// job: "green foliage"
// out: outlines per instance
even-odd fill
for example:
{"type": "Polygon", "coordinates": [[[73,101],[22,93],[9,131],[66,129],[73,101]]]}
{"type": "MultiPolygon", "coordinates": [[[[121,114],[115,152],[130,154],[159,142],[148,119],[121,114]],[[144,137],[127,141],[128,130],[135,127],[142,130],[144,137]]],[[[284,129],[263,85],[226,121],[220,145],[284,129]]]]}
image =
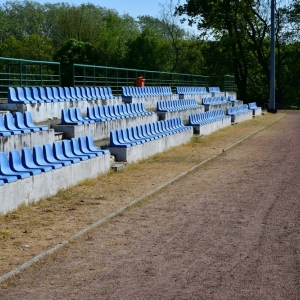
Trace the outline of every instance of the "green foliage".
{"type": "Polygon", "coordinates": [[[51,61],[53,57],[53,50],[52,43],[51,39],[33,34],[34,35],[22,36],[19,40],[12,36],[4,40],[4,42],[0,44],[0,56],[4,57],[19,58],[34,60],[44,60],[51,61]]]}
{"type": "MultiPolygon", "coordinates": [[[[160,17],[140,16],[136,20],[129,15],[119,15],[117,11],[88,3],[77,6],[64,2],[42,4],[32,1],[18,1],[8,1],[0,5],[0,56],[25,59],[61,62],[62,82],[66,85],[71,85],[72,63],[110,66],[204,75],[214,77],[226,74],[234,74],[238,90],[238,97],[246,102],[255,101],[261,104],[268,101],[269,69],[269,1],[229,0],[208,1],[204,0],[186,0],[185,4],[177,6],[177,14],[174,14],[173,0],[166,0],[165,4],[161,4],[160,17]],[[189,35],[178,22],[179,15],[186,16],[190,22],[197,24],[197,35],[189,35]]],[[[300,63],[299,46],[300,34],[299,1],[282,2],[278,1],[276,12],[276,88],[277,102],[282,104],[299,105],[300,101],[298,94],[299,79],[297,67],[300,63]]]]}
{"type": "Polygon", "coordinates": [[[166,42],[155,32],[147,27],[143,31],[136,39],[128,43],[128,49],[129,47],[127,58],[127,67],[145,70],[154,70],[161,71],[165,69],[166,62],[165,57],[167,54],[165,50],[166,48],[166,42]]]}
{"type": "Polygon", "coordinates": [[[78,41],[74,39],[70,39],[64,43],[60,49],[54,54],[54,59],[61,63],[61,77],[63,85],[69,86],[72,85],[72,76],[69,75],[72,74],[72,67],[74,63],[96,65],[99,59],[99,53],[92,44],[78,41]]]}
{"type": "MultiPolygon", "coordinates": [[[[269,27],[270,23],[269,16],[269,1],[227,0],[212,1],[200,0],[187,0],[185,5],[178,5],[177,12],[179,15],[187,14],[191,22],[196,23],[200,33],[207,36],[216,41],[217,48],[211,46],[210,41],[203,49],[203,54],[205,63],[208,67],[209,60],[212,66],[219,66],[217,69],[223,72],[227,70],[234,73],[239,93],[239,94],[245,102],[259,99],[258,103],[262,103],[267,102],[268,96],[269,74],[269,27]]],[[[287,102],[285,90],[288,84],[286,78],[291,78],[288,74],[287,70],[293,69],[290,61],[286,59],[285,53],[287,50],[284,45],[299,40],[299,20],[297,17],[298,1],[294,1],[289,7],[284,5],[288,2],[277,3],[276,18],[277,22],[276,37],[277,52],[276,57],[277,84],[276,88],[277,102],[287,102]]],[[[292,53],[293,60],[298,62],[297,58],[297,54],[294,50],[292,53]]],[[[211,75],[213,71],[211,67],[207,74],[211,75]]]]}

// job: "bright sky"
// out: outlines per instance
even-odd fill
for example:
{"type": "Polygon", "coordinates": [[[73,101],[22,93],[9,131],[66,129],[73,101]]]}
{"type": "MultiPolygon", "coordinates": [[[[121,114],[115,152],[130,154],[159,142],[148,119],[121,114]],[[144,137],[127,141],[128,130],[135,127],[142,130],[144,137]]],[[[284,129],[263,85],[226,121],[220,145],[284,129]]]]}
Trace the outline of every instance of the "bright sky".
{"type": "MultiPolygon", "coordinates": [[[[171,0],[139,0],[141,1],[135,0],[38,0],[31,0],[42,4],[49,3],[56,3],[63,2],[76,5],[77,6],[84,3],[89,3],[110,9],[114,9],[121,15],[127,13],[134,18],[136,18],[140,15],[149,15],[155,17],[159,17],[159,15],[161,8],[159,4],[165,4],[171,0]]],[[[173,5],[181,4],[185,4],[187,0],[173,0],[173,5]]],[[[190,28],[187,24],[181,25],[190,31],[191,31],[191,26],[190,28]]],[[[8,1],[5,0],[0,0],[0,5],[8,1]]]]}
{"type": "MultiPolygon", "coordinates": [[[[79,5],[83,3],[90,3],[99,6],[105,7],[110,9],[114,9],[120,14],[128,13],[131,16],[135,18],[140,15],[149,15],[154,17],[158,17],[160,9],[159,3],[165,4],[166,0],[139,0],[141,1],[135,0],[43,0],[37,1],[39,0],[32,0],[41,4],[48,3],[54,3],[65,2],[70,4],[79,5]]],[[[180,4],[183,4],[187,1],[183,0],[179,0],[180,4]]],[[[173,3],[177,5],[178,0],[173,0],[173,3]]],[[[0,0],[0,5],[7,1],[0,0]]]]}

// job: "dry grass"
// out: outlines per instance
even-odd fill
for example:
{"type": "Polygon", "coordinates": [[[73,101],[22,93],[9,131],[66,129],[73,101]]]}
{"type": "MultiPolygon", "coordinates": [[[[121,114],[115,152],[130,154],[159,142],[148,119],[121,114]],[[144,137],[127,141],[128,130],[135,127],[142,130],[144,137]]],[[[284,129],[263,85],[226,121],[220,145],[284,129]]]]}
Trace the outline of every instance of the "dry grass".
{"type": "Polygon", "coordinates": [[[22,206],[17,210],[0,216],[0,275],[4,274],[40,253],[64,240],[68,239],[75,233],[132,201],[156,188],[209,157],[216,154],[220,154],[225,149],[239,140],[260,129],[284,115],[282,112],[276,115],[268,114],[218,131],[206,137],[194,137],[191,142],[134,164],[127,165],[124,169],[118,172],[111,171],[107,174],[91,180],[86,180],[76,186],[69,189],[60,191],[57,195],[26,206],[22,206]]]}

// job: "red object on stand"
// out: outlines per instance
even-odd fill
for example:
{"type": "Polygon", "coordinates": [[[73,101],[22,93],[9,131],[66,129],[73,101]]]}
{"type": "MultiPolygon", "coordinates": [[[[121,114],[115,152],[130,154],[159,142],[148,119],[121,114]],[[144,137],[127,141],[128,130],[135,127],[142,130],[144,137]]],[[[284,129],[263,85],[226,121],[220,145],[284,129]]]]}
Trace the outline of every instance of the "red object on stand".
{"type": "Polygon", "coordinates": [[[137,77],[136,80],[136,86],[139,87],[144,87],[145,85],[145,80],[143,76],[139,76],[141,77],[137,77]]]}

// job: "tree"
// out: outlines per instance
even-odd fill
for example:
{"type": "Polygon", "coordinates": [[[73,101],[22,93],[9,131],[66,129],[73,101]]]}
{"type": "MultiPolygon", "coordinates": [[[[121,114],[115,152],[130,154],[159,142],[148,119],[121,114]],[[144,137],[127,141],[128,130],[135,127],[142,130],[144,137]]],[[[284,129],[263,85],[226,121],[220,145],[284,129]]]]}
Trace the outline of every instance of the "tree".
{"type": "Polygon", "coordinates": [[[61,77],[62,85],[67,86],[72,86],[72,67],[74,63],[92,65],[96,65],[99,59],[99,54],[95,47],[89,43],[81,42],[74,39],[70,39],[63,44],[61,48],[57,50],[57,51],[54,55],[55,60],[61,63],[61,77]]]}
{"type": "MultiPolygon", "coordinates": [[[[211,40],[222,41],[226,41],[231,53],[228,57],[231,61],[232,67],[238,88],[239,94],[246,101],[252,100],[255,93],[253,85],[249,85],[250,80],[254,81],[254,69],[258,80],[258,90],[263,91],[261,102],[268,100],[269,70],[269,34],[270,30],[269,1],[235,0],[223,0],[215,1],[195,0],[197,1],[187,0],[186,4],[177,6],[177,13],[180,15],[187,14],[189,23],[196,23],[199,30],[204,34],[209,35],[211,40]]],[[[292,9],[287,7],[286,3],[282,3],[276,10],[277,27],[276,32],[277,60],[277,71],[280,75],[285,70],[284,53],[285,49],[284,45],[291,42],[291,37],[296,38],[296,36],[291,29],[291,16],[288,18],[288,13],[292,9]]],[[[277,95],[282,95],[282,76],[277,76],[277,95]]],[[[294,12],[296,12],[296,5],[294,5],[294,12]]],[[[296,58],[296,52],[292,57],[296,58]]],[[[296,0],[294,4],[299,3],[296,0]]]]}
{"type": "Polygon", "coordinates": [[[128,43],[128,49],[129,47],[127,58],[127,67],[145,70],[160,71],[165,71],[166,63],[165,56],[167,55],[165,41],[155,32],[147,27],[143,31],[136,39],[128,43]]]}
{"type": "Polygon", "coordinates": [[[32,34],[34,35],[22,36],[20,40],[19,40],[12,36],[4,40],[0,45],[0,56],[7,57],[16,58],[20,58],[32,60],[40,60],[51,61],[53,56],[53,50],[52,43],[51,39],[38,36],[39,35],[32,34]]]}

